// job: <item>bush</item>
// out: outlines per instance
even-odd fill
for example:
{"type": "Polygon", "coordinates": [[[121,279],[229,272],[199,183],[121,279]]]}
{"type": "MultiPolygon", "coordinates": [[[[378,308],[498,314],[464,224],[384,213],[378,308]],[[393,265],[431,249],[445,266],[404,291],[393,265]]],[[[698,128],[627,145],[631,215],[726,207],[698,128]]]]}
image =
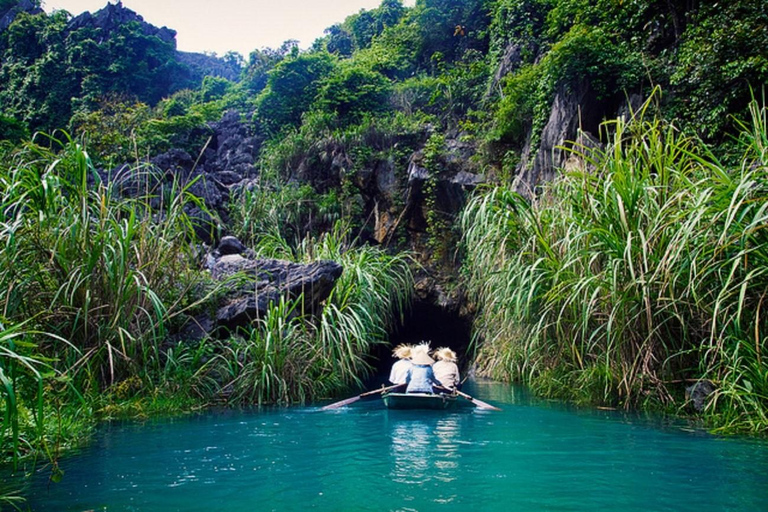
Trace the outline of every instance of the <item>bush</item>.
{"type": "Polygon", "coordinates": [[[344,124],[352,123],[361,120],[365,113],[381,113],[389,108],[388,102],[391,86],[390,82],[381,74],[361,66],[347,65],[338,67],[336,72],[324,79],[320,86],[316,103],[317,107],[323,110],[329,110],[337,114],[340,121],[344,124]]]}
{"type": "Polygon", "coordinates": [[[13,118],[1,115],[0,116],[0,141],[5,140],[13,143],[17,143],[28,138],[29,136],[29,132],[26,126],[21,122],[13,118]]]}
{"type": "Polygon", "coordinates": [[[291,127],[296,127],[300,125],[302,116],[314,101],[321,84],[321,80],[330,74],[334,66],[334,58],[325,51],[311,54],[302,54],[282,61],[270,71],[266,88],[257,101],[257,109],[256,118],[262,128],[270,135],[274,135],[291,127]]]}

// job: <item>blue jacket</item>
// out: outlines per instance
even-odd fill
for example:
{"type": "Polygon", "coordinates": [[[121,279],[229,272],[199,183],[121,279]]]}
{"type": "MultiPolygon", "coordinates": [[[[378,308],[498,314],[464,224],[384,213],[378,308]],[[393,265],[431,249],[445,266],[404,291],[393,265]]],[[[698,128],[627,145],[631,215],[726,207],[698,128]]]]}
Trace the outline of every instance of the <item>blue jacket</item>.
{"type": "Polygon", "coordinates": [[[436,379],[431,365],[420,365],[412,364],[407,373],[406,380],[407,385],[406,389],[406,393],[433,393],[432,384],[438,385],[442,385],[441,382],[436,379]]]}

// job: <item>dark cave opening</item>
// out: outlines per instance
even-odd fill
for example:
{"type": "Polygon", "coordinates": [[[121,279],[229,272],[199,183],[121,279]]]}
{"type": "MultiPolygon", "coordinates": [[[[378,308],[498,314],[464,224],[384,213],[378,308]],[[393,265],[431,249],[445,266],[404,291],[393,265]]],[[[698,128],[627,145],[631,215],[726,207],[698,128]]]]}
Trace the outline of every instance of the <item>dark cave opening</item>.
{"type": "Polygon", "coordinates": [[[449,310],[429,302],[417,301],[405,315],[401,324],[389,334],[389,343],[378,345],[374,351],[372,364],[375,370],[375,374],[386,379],[395,360],[392,356],[392,349],[401,343],[410,344],[418,344],[422,342],[429,342],[432,349],[447,347],[455,351],[458,356],[458,364],[463,375],[469,363],[468,351],[470,343],[472,322],[471,318],[459,315],[457,311],[449,310]]]}

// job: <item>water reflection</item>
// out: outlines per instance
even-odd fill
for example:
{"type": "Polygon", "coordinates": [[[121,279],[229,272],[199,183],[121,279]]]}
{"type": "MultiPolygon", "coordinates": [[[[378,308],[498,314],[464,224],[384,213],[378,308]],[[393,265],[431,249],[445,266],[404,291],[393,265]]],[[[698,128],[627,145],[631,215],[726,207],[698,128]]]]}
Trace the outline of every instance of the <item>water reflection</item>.
{"type": "MultiPolygon", "coordinates": [[[[416,419],[410,417],[398,420],[390,427],[390,458],[393,464],[390,476],[393,482],[412,486],[415,493],[424,487],[449,484],[458,479],[461,470],[460,461],[460,450],[461,423],[458,415],[439,418],[416,419]]],[[[437,496],[435,500],[441,503],[451,502],[456,496],[451,493],[437,496]]]]}

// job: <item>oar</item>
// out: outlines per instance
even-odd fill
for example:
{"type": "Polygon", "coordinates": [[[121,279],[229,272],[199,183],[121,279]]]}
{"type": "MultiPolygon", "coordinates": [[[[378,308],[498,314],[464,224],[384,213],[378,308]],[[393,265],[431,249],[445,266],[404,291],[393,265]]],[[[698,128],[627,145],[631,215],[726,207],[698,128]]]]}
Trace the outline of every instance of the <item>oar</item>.
{"type": "Polygon", "coordinates": [[[446,390],[454,392],[473,403],[476,406],[481,409],[493,410],[498,411],[503,410],[473,397],[456,389],[452,389],[441,386],[435,386],[446,390]]]}
{"type": "Polygon", "coordinates": [[[366,396],[377,394],[381,394],[385,392],[406,385],[404,384],[397,384],[392,386],[391,386],[369,391],[353,397],[327,405],[321,408],[321,410],[327,410],[334,409],[348,405],[357,401],[366,396]]]}

